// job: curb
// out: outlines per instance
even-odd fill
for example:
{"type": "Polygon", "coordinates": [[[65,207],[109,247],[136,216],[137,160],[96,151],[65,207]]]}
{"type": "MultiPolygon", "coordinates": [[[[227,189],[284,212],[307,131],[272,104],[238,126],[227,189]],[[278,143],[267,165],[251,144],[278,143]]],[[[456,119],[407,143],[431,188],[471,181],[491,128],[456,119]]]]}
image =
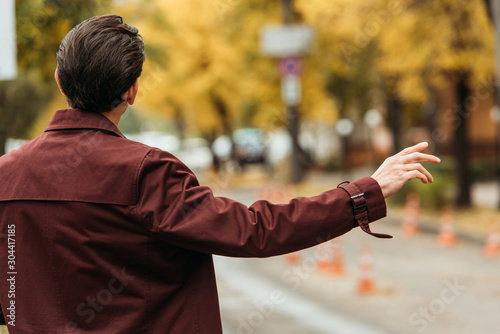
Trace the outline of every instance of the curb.
{"type": "MultiPolygon", "coordinates": [[[[439,235],[440,231],[440,220],[438,219],[420,218],[418,221],[418,229],[422,232],[430,234],[439,235]]],[[[455,228],[455,232],[459,240],[462,240],[474,243],[480,245],[484,245],[486,236],[477,234],[472,234],[468,232],[465,232],[459,229],[455,228]]],[[[401,226],[403,219],[403,215],[399,213],[389,213],[384,221],[393,226],[401,226]]]]}

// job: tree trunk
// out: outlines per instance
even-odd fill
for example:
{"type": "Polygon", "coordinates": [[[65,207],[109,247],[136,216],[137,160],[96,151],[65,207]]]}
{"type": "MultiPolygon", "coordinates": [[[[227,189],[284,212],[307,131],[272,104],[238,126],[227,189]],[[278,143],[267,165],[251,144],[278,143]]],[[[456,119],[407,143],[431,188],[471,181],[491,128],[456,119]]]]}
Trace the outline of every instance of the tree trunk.
{"type": "MultiPolygon", "coordinates": [[[[303,180],[306,165],[308,162],[306,158],[307,154],[302,149],[299,142],[300,120],[298,106],[287,106],[286,110],[288,121],[287,125],[292,141],[291,168],[290,181],[294,184],[296,184],[303,180]]],[[[296,20],[296,13],[294,7],[294,0],[281,0],[283,17],[282,18],[283,24],[293,24],[296,20]]]]}
{"type": "Polygon", "coordinates": [[[341,159],[342,163],[341,164],[341,168],[342,178],[349,178],[349,173],[351,166],[350,143],[349,136],[342,136],[341,139],[341,153],[342,151],[341,159]]]}
{"type": "Polygon", "coordinates": [[[471,185],[469,169],[469,148],[467,132],[467,120],[470,115],[471,110],[467,110],[466,100],[470,93],[466,82],[466,78],[464,75],[458,82],[456,87],[457,91],[458,102],[456,113],[456,124],[454,145],[456,165],[456,174],[458,186],[458,191],[456,199],[456,205],[461,208],[470,207],[471,203],[470,191],[471,185]]]}
{"type": "Polygon", "coordinates": [[[391,130],[393,137],[393,152],[394,154],[398,153],[401,149],[400,136],[400,121],[401,107],[401,103],[397,97],[391,92],[388,97],[387,106],[388,119],[391,130]]]}
{"type": "MultiPolygon", "coordinates": [[[[221,122],[223,129],[223,134],[229,138],[231,142],[231,155],[234,156],[234,149],[235,147],[232,135],[233,131],[229,110],[227,104],[217,93],[213,92],[211,94],[211,100],[214,107],[217,112],[221,122]]],[[[216,171],[219,171],[220,167],[220,158],[216,157],[213,151],[212,146],[211,148],[212,152],[214,156],[214,162],[213,166],[216,171]]],[[[216,137],[216,133],[214,132],[213,137],[214,135],[213,141],[212,139],[211,146],[216,137]]]]}
{"type": "MultiPolygon", "coordinates": [[[[497,72],[497,78],[500,78],[500,1],[485,1],[489,16],[492,21],[493,22],[496,34],[495,39],[496,58],[497,72]]],[[[500,173],[496,172],[498,173],[497,178],[499,198],[498,202],[497,207],[500,208],[500,173]]],[[[496,149],[497,155],[496,160],[497,170],[500,170],[500,150],[496,149]]],[[[497,92],[497,105],[500,105],[500,101],[498,100],[500,97],[500,86],[496,84],[497,92]]],[[[500,135],[499,126],[497,123],[497,135],[496,144],[497,148],[500,140],[500,135]]]]}
{"type": "Polygon", "coordinates": [[[208,139],[209,148],[211,152],[212,156],[212,168],[215,173],[219,172],[221,168],[221,162],[219,157],[215,153],[213,148],[213,144],[217,137],[217,132],[214,131],[209,134],[208,139]]]}
{"type": "Polygon", "coordinates": [[[175,127],[180,141],[182,146],[182,142],[186,139],[185,132],[185,128],[186,126],[183,111],[181,106],[177,104],[175,104],[174,106],[173,104],[174,112],[174,117],[175,127]]]}
{"type": "MultiPolygon", "coordinates": [[[[6,152],[5,153],[6,140],[7,140],[5,131],[3,130],[5,129],[0,129],[0,156],[4,155],[6,152]]],[[[4,126],[3,124],[0,126],[4,126]]]]}
{"type": "Polygon", "coordinates": [[[288,120],[289,132],[292,139],[291,175],[290,176],[292,183],[296,184],[303,180],[304,174],[304,168],[303,161],[301,158],[302,154],[302,150],[299,143],[299,130],[300,122],[298,110],[298,106],[288,106],[288,120]]]}
{"type": "Polygon", "coordinates": [[[438,109],[437,102],[436,93],[433,91],[431,91],[431,95],[429,99],[426,107],[427,125],[431,138],[431,143],[428,143],[431,145],[432,153],[438,155],[442,154],[441,141],[437,139],[437,134],[440,128],[438,116],[440,116],[438,109]]]}

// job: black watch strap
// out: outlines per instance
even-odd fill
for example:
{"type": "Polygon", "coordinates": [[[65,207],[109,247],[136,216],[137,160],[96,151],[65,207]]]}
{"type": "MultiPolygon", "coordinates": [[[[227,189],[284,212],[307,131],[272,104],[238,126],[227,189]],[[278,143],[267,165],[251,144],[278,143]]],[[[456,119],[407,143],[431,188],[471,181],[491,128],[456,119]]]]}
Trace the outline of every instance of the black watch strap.
{"type": "Polygon", "coordinates": [[[353,210],[354,217],[360,228],[366,233],[378,238],[392,238],[392,236],[387,234],[374,233],[370,230],[368,216],[367,205],[367,201],[364,193],[353,183],[346,181],[338,185],[337,188],[341,188],[348,193],[351,199],[353,210]]]}

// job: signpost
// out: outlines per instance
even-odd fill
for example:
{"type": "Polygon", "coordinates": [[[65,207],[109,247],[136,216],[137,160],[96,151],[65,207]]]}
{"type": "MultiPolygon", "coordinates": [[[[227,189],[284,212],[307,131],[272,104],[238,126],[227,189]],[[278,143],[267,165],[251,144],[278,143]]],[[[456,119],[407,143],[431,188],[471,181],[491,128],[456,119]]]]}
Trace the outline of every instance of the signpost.
{"type": "Polygon", "coordinates": [[[302,96],[301,91],[301,84],[300,77],[303,67],[302,61],[300,57],[310,52],[314,38],[314,30],[309,26],[302,24],[292,24],[293,10],[293,0],[282,0],[283,8],[284,25],[265,26],[260,33],[260,46],[262,53],[269,57],[280,59],[279,65],[282,77],[281,90],[281,96],[283,101],[287,108],[288,128],[292,139],[293,147],[291,160],[291,180],[294,184],[300,182],[304,173],[302,151],[299,145],[299,128],[300,122],[298,108],[302,96]]]}
{"type": "Polygon", "coordinates": [[[14,0],[1,0],[0,3],[0,74],[0,80],[14,80],[17,76],[17,55],[15,18],[15,7],[14,0]]]}
{"type": "Polygon", "coordinates": [[[285,25],[270,25],[263,28],[260,33],[260,44],[262,52],[268,56],[272,57],[283,58],[291,56],[299,56],[307,54],[311,50],[314,37],[314,31],[310,26],[302,24],[287,24],[285,25]]]}
{"type": "Polygon", "coordinates": [[[293,75],[300,75],[302,71],[302,67],[303,67],[301,59],[297,57],[289,57],[281,59],[280,64],[280,68],[282,76],[293,75]]]}
{"type": "Polygon", "coordinates": [[[281,85],[281,96],[283,101],[286,105],[290,107],[294,107],[298,106],[301,100],[301,83],[300,78],[296,75],[287,75],[282,78],[281,85]]]}
{"type": "Polygon", "coordinates": [[[281,94],[283,102],[288,106],[298,106],[301,100],[301,83],[299,75],[301,74],[302,70],[302,61],[297,57],[289,57],[281,59],[280,64],[280,70],[282,75],[281,90],[281,94]]]}

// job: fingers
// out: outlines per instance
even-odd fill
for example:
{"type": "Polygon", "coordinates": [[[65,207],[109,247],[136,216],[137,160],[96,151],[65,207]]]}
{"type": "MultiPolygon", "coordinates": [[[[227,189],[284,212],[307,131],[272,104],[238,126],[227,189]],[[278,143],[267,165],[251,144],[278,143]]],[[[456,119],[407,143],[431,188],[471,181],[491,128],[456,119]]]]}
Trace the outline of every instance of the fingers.
{"type": "Polygon", "coordinates": [[[416,145],[406,148],[394,156],[396,157],[402,157],[404,156],[408,158],[407,163],[420,162],[424,162],[439,163],[440,159],[432,155],[421,153],[419,153],[428,147],[428,142],[422,142],[416,145]]]}
{"type": "Polygon", "coordinates": [[[415,145],[404,149],[395,155],[396,156],[402,156],[410,154],[415,152],[419,152],[423,150],[428,147],[428,143],[426,142],[422,142],[415,145]]]}
{"type": "Polygon", "coordinates": [[[429,182],[428,178],[424,174],[417,170],[412,170],[414,171],[409,172],[409,180],[416,178],[420,179],[424,184],[427,184],[429,182]]]}
{"type": "Polygon", "coordinates": [[[415,152],[404,156],[404,158],[406,163],[427,162],[434,163],[436,164],[440,162],[440,159],[437,157],[432,155],[416,152],[415,152]]]}
{"type": "Polygon", "coordinates": [[[422,180],[422,182],[427,183],[431,183],[434,181],[431,173],[426,170],[421,164],[417,163],[413,164],[410,164],[406,165],[406,170],[411,172],[412,171],[416,171],[420,174],[418,174],[418,178],[422,180]]]}
{"type": "Polygon", "coordinates": [[[428,147],[428,142],[423,142],[416,145],[406,148],[397,154],[387,158],[384,162],[376,171],[372,176],[379,184],[382,190],[383,195],[386,198],[399,191],[404,184],[410,180],[416,178],[421,180],[425,184],[434,182],[432,175],[421,164],[421,162],[439,163],[440,159],[435,156],[420,152],[428,147]]]}

